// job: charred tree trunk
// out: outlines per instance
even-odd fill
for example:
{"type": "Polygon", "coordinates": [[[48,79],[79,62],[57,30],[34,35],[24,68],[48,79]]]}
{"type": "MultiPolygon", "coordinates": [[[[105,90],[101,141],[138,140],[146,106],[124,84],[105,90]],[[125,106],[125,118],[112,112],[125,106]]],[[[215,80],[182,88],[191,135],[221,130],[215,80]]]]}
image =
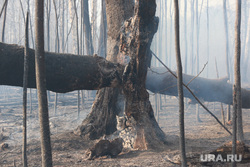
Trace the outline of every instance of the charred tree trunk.
{"type": "Polygon", "coordinates": [[[179,7],[178,0],[176,0],[174,1],[175,11],[175,45],[176,55],[177,73],[177,83],[178,89],[179,107],[179,126],[180,134],[179,141],[179,145],[181,152],[181,160],[182,164],[181,165],[182,167],[186,167],[187,165],[186,153],[185,144],[185,135],[184,116],[184,99],[183,88],[182,65],[180,47],[180,42],[179,23],[179,7]]]}
{"type": "MultiPolygon", "coordinates": [[[[96,139],[100,137],[105,134],[107,135],[111,134],[116,131],[116,116],[119,111],[119,105],[117,104],[117,100],[120,92],[118,88],[104,88],[97,92],[95,101],[93,105],[91,113],[87,117],[83,122],[75,131],[76,134],[83,136],[90,139],[96,139]]],[[[107,56],[107,60],[116,63],[118,62],[117,56],[118,58],[120,39],[119,41],[120,32],[120,28],[125,20],[132,16],[133,12],[133,0],[126,1],[118,0],[120,1],[114,0],[106,0],[107,21],[108,25],[107,56]]]]}
{"type": "Polygon", "coordinates": [[[28,69],[29,69],[28,65],[29,53],[28,54],[29,42],[28,28],[29,20],[29,14],[27,11],[26,19],[25,36],[25,49],[24,66],[23,84],[23,139],[22,154],[22,158],[23,166],[26,167],[28,166],[27,159],[27,89],[28,73],[28,69]]]}
{"type": "Polygon", "coordinates": [[[132,124],[136,130],[136,135],[135,142],[132,148],[142,150],[160,148],[165,145],[166,141],[165,134],[160,128],[158,124],[155,119],[152,107],[149,100],[149,95],[146,89],[145,84],[147,72],[148,63],[151,59],[150,54],[150,46],[154,35],[157,30],[159,20],[155,16],[156,7],[156,3],[154,0],[146,1],[140,0],[136,0],[135,5],[136,3],[134,16],[125,22],[121,34],[121,42],[120,49],[124,55],[129,55],[130,61],[128,65],[126,65],[123,75],[123,91],[126,99],[125,112],[129,120],[130,119],[135,119],[134,123],[132,124]]]}
{"type": "Polygon", "coordinates": [[[2,29],[2,42],[4,42],[5,38],[5,30],[6,20],[7,8],[8,4],[8,0],[6,0],[4,4],[4,15],[2,29]]]}
{"type": "MultiPolygon", "coordinates": [[[[239,141],[243,142],[244,138],[243,133],[242,116],[241,99],[241,80],[240,67],[241,47],[240,29],[241,27],[241,2],[240,0],[236,0],[236,10],[235,29],[235,50],[234,69],[234,77],[235,83],[233,96],[234,98],[233,102],[234,102],[233,124],[233,128],[232,153],[234,155],[236,155],[237,139],[238,138],[239,141]],[[237,133],[237,137],[236,136],[237,133]]],[[[236,167],[236,162],[232,162],[232,167],[236,167]]]]}
{"type": "MultiPolygon", "coordinates": [[[[47,89],[54,92],[63,93],[70,92],[76,90],[97,90],[106,87],[116,87],[120,85],[124,66],[119,64],[110,62],[101,57],[95,56],[81,56],[69,54],[61,54],[45,52],[46,72],[47,89]]],[[[190,84],[189,82],[196,76],[183,74],[183,81],[186,85],[188,82],[190,88],[195,94],[199,98],[209,102],[220,102],[231,105],[233,104],[232,97],[232,84],[227,83],[227,78],[215,79],[208,79],[200,77],[195,78],[190,84]]],[[[19,86],[23,86],[23,76],[24,48],[17,45],[5,44],[0,42],[0,85],[19,86]]],[[[157,68],[150,68],[147,73],[146,88],[152,92],[172,96],[177,96],[177,90],[176,86],[177,82],[176,78],[172,75],[163,67],[159,67],[157,68]]],[[[36,88],[35,75],[34,54],[34,50],[29,49],[30,56],[29,63],[28,88],[36,88]]],[[[244,89],[242,87],[242,108],[250,108],[249,98],[250,100],[250,90],[244,89]]],[[[184,96],[191,99],[194,99],[190,93],[184,88],[184,96]]]]}
{"type": "MultiPolygon", "coordinates": [[[[226,71],[228,79],[230,80],[229,64],[229,48],[228,33],[228,25],[227,10],[227,1],[225,0],[223,0],[223,8],[224,20],[225,36],[225,41],[226,47],[225,51],[226,67],[226,71]]],[[[228,104],[227,109],[227,121],[230,121],[231,120],[230,107],[228,104]]]]}
{"type": "Polygon", "coordinates": [[[91,27],[89,19],[89,14],[88,1],[90,0],[83,0],[83,7],[84,11],[83,9],[84,21],[84,26],[85,38],[85,42],[87,53],[87,54],[92,55],[94,52],[93,44],[92,39],[91,27]]]}
{"type": "Polygon", "coordinates": [[[103,0],[101,3],[101,18],[100,31],[98,45],[99,46],[98,53],[99,56],[106,58],[107,52],[107,27],[106,10],[106,4],[105,0],[103,0]]]}
{"type": "Polygon", "coordinates": [[[51,167],[52,165],[52,156],[50,138],[49,116],[48,113],[48,105],[46,89],[46,80],[44,48],[44,1],[42,0],[36,0],[35,3],[35,19],[36,41],[35,59],[36,71],[36,84],[38,92],[39,114],[40,125],[41,143],[42,166],[45,167],[51,167]]]}
{"type": "Polygon", "coordinates": [[[236,122],[237,128],[237,137],[239,141],[243,142],[244,140],[243,130],[242,115],[242,106],[241,80],[240,64],[241,50],[241,40],[240,36],[241,28],[241,2],[240,0],[236,0],[236,11],[235,30],[235,53],[234,68],[234,72],[235,88],[234,92],[236,95],[236,103],[237,123],[236,122]]]}

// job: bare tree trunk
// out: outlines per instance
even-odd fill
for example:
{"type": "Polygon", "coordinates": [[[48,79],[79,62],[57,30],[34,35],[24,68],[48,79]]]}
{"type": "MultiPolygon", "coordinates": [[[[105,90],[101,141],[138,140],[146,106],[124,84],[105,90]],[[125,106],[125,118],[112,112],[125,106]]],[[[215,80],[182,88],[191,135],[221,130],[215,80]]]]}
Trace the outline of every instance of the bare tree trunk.
{"type": "Polygon", "coordinates": [[[5,31],[6,17],[7,12],[8,0],[6,0],[6,2],[4,6],[5,6],[4,9],[4,16],[2,30],[2,42],[4,42],[5,38],[4,39],[5,31]]]}
{"type": "MultiPolygon", "coordinates": [[[[74,8],[76,19],[76,32],[77,46],[77,55],[79,55],[79,38],[78,23],[78,16],[77,12],[76,1],[74,0],[74,8]]],[[[77,95],[77,101],[78,115],[78,119],[80,116],[80,92],[78,89],[77,93],[78,97],[77,95]]]]}
{"type": "Polygon", "coordinates": [[[184,73],[188,74],[187,73],[187,64],[188,60],[187,62],[188,55],[187,40],[187,0],[184,0],[184,30],[185,44],[185,58],[184,73]]]}
{"type": "Polygon", "coordinates": [[[88,1],[90,0],[83,0],[83,5],[84,9],[83,7],[84,11],[83,10],[84,18],[84,22],[85,38],[85,43],[86,47],[87,55],[93,55],[94,52],[92,39],[91,28],[89,18],[89,12],[88,1]]]}
{"type": "Polygon", "coordinates": [[[92,11],[91,24],[91,28],[92,36],[93,48],[95,54],[97,52],[95,52],[97,49],[97,30],[96,32],[97,28],[97,0],[92,0],[92,11]]]}
{"type": "MultiPolygon", "coordinates": [[[[29,23],[30,21],[30,32],[32,44],[33,49],[35,47],[33,34],[32,27],[32,23],[30,19],[29,23]]],[[[29,2],[31,1],[27,0],[27,9],[30,14],[31,12],[30,11],[30,7],[29,2]]]]}
{"type": "MultiPolygon", "coordinates": [[[[166,64],[168,64],[168,60],[169,62],[168,57],[169,57],[168,54],[168,1],[164,1],[165,5],[164,13],[165,11],[165,13],[163,17],[164,17],[164,19],[165,27],[166,27],[164,31],[165,31],[165,35],[164,44],[163,42],[162,46],[164,50],[164,59],[163,59],[166,64]]],[[[164,96],[165,102],[166,100],[166,96],[164,96]]]]}
{"type": "MultiPolygon", "coordinates": [[[[224,112],[223,105],[221,102],[221,113],[223,125],[225,125],[225,121],[224,112]]],[[[219,80],[219,75],[217,63],[216,58],[215,59],[215,65],[217,77],[219,80]]]]}
{"type": "Polygon", "coordinates": [[[2,8],[0,12],[0,19],[5,8],[8,1],[9,0],[5,0],[3,4],[2,8]]]}
{"type": "Polygon", "coordinates": [[[248,23],[248,27],[246,31],[247,31],[246,34],[246,39],[245,46],[246,44],[244,54],[241,54],[244,56],[240,59],[244,60],[241,62],[243,62],[242,65],[242,71],[243,69],[242,76],[243,80],[246,80],[247,76],[247,71],[249,60],[250,54],[249,56],[250,51],[249,53],[250,43],[250,9],[249,12],[248,23]]]}
{"type": "MultiPolygon", "coordinates": [[[[242,34],[242,45],[241,43],[242,48],[241,51],[242,49],[241,56],[241,69],[243,72],[244,66],[244,60],[246,55],[245,53],[246,49],[245,49],[247,45],[247,38],[248,30],[247,32],[248,28],[248,20],[247,16],[248,12],[247,11],[248,7],[247,4],[248,6],[248,1],[243,1],[242,4],[243,2],[242,7],[245,9],[241,11],[243,12],[241,13],[245,13],[244,14],[243,18],[245,19],[244,24],[242,20],[242,23],[245,25],[241,27],[245,27],[241,29],[243,29],[243,30],[241,34],[242,34]]],[[[242,76],[243,81],[245,81],[245,79],[243,75],[242,76]]]]}
{"type": "Polygon", "coordinates": [[[50,49],[50,19],[51,5],[51,0],[46,0],[46,12],[47,20],[46,18],[47,23],[46,21],[47,35],[47,50],[49,53],[50,49]]]}
{"type": "Polygon", "coordinates": [[[157,30],[159,19],[155,18],[156,4],[154,0],[148,1],[136,0],[135,12],[133,17],[125,22],[123,27],[121,31],[121,43],[120,47],[121,51],[124,55],[129,55],[130,59],[131,58],[129,63],[125,68],[123,78],[123,91],[126,99],[125,112],[129,120],[132,119],[136,121],[132,124],[136,131],[136,138],[134,143],[133,148],[142,150],[149,149],[162,148],[165,144],[166,140],[164,132],[160,128],[155,119],[151,104],[150,104],[148,92],[146,91],[145,86],[146,75],[147,73],[148,61],[151,60],[150,53],[150,46],[154,35],[157,30]]]}
{"type": "MultiPolygon", "coordinates": [[[[84,55],[84,45],[85,47],[84,42],[84,13],[83,13],[84,11],[83,0],[81,0],[80,4],[81,2],[80,8],[81,6],[81,12],[80,19],[81,17],[80,22],[80,55],[84,55]]],[[[84,90],[81,90],[82,105],[82,109],[84,109],[84,90]]]]}
{"type": "MultiPolygon", "coordinates": [[[[238,109],[237,104],[236,93],[237,89],[236,91],[236,87],[234,84],[233,91],[233,111],[232,115],[233,119],[232,117],[233,128],[232,143],[232,155],[236,155],[237,139],[237,107],[238,109]]],[[[232,163],[232,167],[236,167],[236,162],[233,161],[232,163]]]]}
{"type": "Polygon", "coordinates": [[[106,9],[106,4],[105,0],[104,0],[102,1],[101,2],[102,7],[101,9],[102,13],[101,11],[101,18],[100,31],[98,49],[99,49],[98,51],[98,55],[103,57],[106,58],[107,52],[107,26],[106,9]]]}
{"type": "Polygon", "coordinates": [[[172,14],[173,16],[172,4],[173,0],[170,0],[170,38],[169,53],[169,57],[168,55],[169,59],[169,64],[168,64],[171,69],[171,63],[172,49],[172,33],[173,35],[172,30],[172,25],[173,27],[172,22],[172,14]]]}
{"type": "Polygon", "coordinates": [[[194,0],[191,0],[190,11],[191,9],[191,30],[190,43],[191,47],[190,45],[191,49],[190,61],[191,65],[191,73],[193,76],[194,72],[194,46],[193,48],[194,42],[194,38],[193,40],[194,36],[194,0]]]}
{"type": "Polygon", "coordinates": [[[44,48],[44,1],[42,0],[36,0],[35,3],[35,18],[36,40],[35,60],[36,64],[36,83],[38,92],[39,114],[40,123],[41,141],[42,162],[42,166],[45,167],[51,167],[52,165],[52,155],[51,151],[50,134],[49,119],[48,106],[46,88],[46,78],[45,69],[44,48]]]}
{"type": "MultiPolygon", "coordinates": [[[[103,134],[109,135],[116,131],[116,115],[121,112],[117,103],[117,99],[120,92],[118,88],[105,88],[98,91],[91,112],[79,127],[75,131],[75,133],[90,139],[95,139],[100,138],[103,134]]],[[[107,60],[114,62],[118,62],[117,58],[119,53],[120,38],[120,28],[125,20],[132,16],[133,12],[133,0],[126,1],[120,0],[106,0],[107,22],[108,36],[107,47],[108,45],[107,52],[107,60]]],[[[86,23],[86,13],[83,21],[86,23]]],[[[85,29],[88,27],[85,23],[85,29]]],[[[85,39],[89,37],[85,36],[85,38],[85,39]]],[[[88,10],[86,8],[85,12],[88,10]]],[[[89,33],[86,34],[86,30],[85,31],[85,35],[89,33]]],[[[85,47],[88,48],[88,45],[85,47]]],[[[86,2],[86,0],[83,1],[86,2]]]]}
{"type": "Polygon", "coordinates": [[[241,0],[236,0],[236,12],[235,31],[235,53],[234,70],[235,90],[237,106],[237,137],[239,141],[243,142],[244,140],[242,120],[242,105],[241,86],[241,75],[240,70],[241,44],[240,38],[241,18],[241,0]]]}
{"type": "Polygon", "coordinates": [[[175,0],[174,2],[175,14],[175,45],[176,55],[177,73],[177,84],[178,88],[179,106],[179,124],[180,134],[179,141],[179,145],[181,152],[181,159],[182,163],[181,165],[182,167],[186,167],[187,165],[186,155],[185,146],[185,135],[184,116],[184,104],[183,87],[182,82],[183,84],[182,73],[182,64],[181,59],[180,44],[179,25],[179,9],[178,0],[175,0]]]}
{"type": "MultiPolygon", "coordinates": [[[[241,21],[241,0],[236,0],[236,10],[235,29],[235,49],[234,68],[234,81],[235,79],[234,92],[233,94],[234,100],[233,122],[233,127],[232,152],[233,155],[236,155],[237,139],[237,137],[239,141],[243,142],[244,138],[243,134],[242,117],[242,111],[241,107],[242,103],[241,98],[241,80],[240,67],[241,47],[240,35],[241,21]]],[[[236,163],[234,160],[232,163],[232,167],[236,167],[236,163]]]]}
{"type": "Polygon", "coordinates": [[[27,159],[27,90],[28,74],[29,66],[28,68],[29,56],[29,49],[28,51],[29,45],[29,37],[28,33],[29,17],[29,13],[27,12],[26,20],[25,35],[25,50],[24,63],[24,67],[23,84],[23,139],[22,156],[23,166],[26,167],[28,166],[27,159]]]}
{"type": "MultiPolygon", "coordinates": [[[[59,53],[60,49],[59,33],[59,25],[58,21],[59,17],[57,13],[57,9],[55,0],[53,0],[53,2],[55,13],[56,27],[56,31],[55,46],[55,52],[58,53],[59,53]]],[[[54,106],[54,113],[56,116],[57,112],[57,107],[58,95],[59,94],[55,93],[54,106]]],[[[49,36],[48,34],[48,42],[50,41],[49,36]]],[[[48,29],[48,33],[49,35],[49,31],[48,29]]],[[[48,19],[49,21],[49,18],[48,19]]],[[[49,26],[48,27],[49,29],[49,26]]],[[[49,46],[49,43],[48,44],[49,46]]]]}
{"type": "MultiPolygon", "coordinates": [[[[32,104],[33,106],[32,101],[32,89],[29,90],[30,98],[29,96],[30,106],[30,115],[32,112],[32,104]]],[[[30,29],[31,33],[31,39],[33,43],[33,47],[34,47],[33,34],[32,33],[31,20],[29,21],[30,23],[30,27],[31,31],[30,29]]],[[[30,14],[29,3],[31,1],[27,0],[27,10],[30,14]]]]}
{"type": "MultiPolygon", "coordinates": [[[[196,0],[196,73],[198,76],[199,72],[199,17],[198,12],[199,14],[198,8],[199,10],[198,5],[198,0],[196,0]]],[[[203,122],[200,120],[199,111],[199,106],[200,105],[196,104],[196,120],[199,122],[203,122]]]]}
{"type": "MultiPolygon", "coordinates": [[[[227,10],[226,3],[227,5],[227,0],[223,0],[223,8],[224,20],[225,36],[226,48],[225,52],[226,66],[226,71],[228,79],[230,80],[229,64],[229,50],[228,35],[228,23],[227,14],[227,10]]],[[[230,107],[228,104],[227,109],[227,121],[230,121],[231,117],[230,119],[231,116],[230,115],[230,107]]]]}
{"type": "MultiPolygon", "coordinates": [[[[69,2],[71,16],[71,20],[73,29],[73,37],[74,53],[78,55],[79,55],[79,41],[78,24],[78,17],[76,5],[76,0],[70,0],[69,2]]],[[[80,91],[77,91],[77,110],[78,116],[79,118],[80,110],[80,91]]]]}
{"type": "Polygon", "coordinates": [[[209,69],[209,58],[210,54],[209,56],[210,52],[209,54],[210,49],[209,45],[210,47],[209,41],[210,43],[209,36],[209,0],[207,0],[207,63],[208,61],[207,70],[207,77],[208,79],[209,69]]]}

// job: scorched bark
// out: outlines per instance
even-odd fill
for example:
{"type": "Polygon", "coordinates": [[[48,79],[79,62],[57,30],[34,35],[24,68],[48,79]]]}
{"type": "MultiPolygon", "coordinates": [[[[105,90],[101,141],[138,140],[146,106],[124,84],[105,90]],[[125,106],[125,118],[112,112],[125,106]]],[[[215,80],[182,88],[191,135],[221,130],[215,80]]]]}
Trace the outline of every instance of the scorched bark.
{"type": "MultiPolygon", "coordinates": [[[[47,79],[47,89],[55,92],[62,93],[78,90],[96,90],[105,87],[116,87],[121,84],[120,77],[121,79],[124,67],[125,66],[110,62],[98,56],[80,56],[69,54],[60,54],[45,52],[47,79]]],[[[23,62],[24,48],[20,46],[2,43],[0,41],[0,85],[18,86],[22,86],[23,82],[23,62]]],[[[232,84],[227,82],[227,78],[215,79],[208,79],[200,77],[196,77],[189,85],[190,89],[194,92],[196,96],[205,101],[213,102],[216,101],[232,105],[232,84]]],[[[160,67],[158,68],[152,68],[148,70],[146,82],[146,88],[152,92],[172,96],[177,96],[177,79],[169,73],[165,68],[160,67]]],[[[35,79],[34,50],[30,50],[30,56],[29,67],[30,67],[28,83],[28,88],[36,88],[35,79]]],[[[249,98],[250,100],[250,90],[242,88],[242,108],[250,108],[249,98]]],[[[187,84],[191,80],[196,76],[183,74],[183,82],[187,84]]],[[[184,88],[184,97],[193,99],[192,95],[184,88]]]]}
{"type": "MultiPolygon", "coordinates": [[[[59,54],[47,52],[45,53],[46,67],[46,71],[47,89],[55,92],[62,93],[68,92],[76,90],[96,90],[105,87],[114,87],[119,85],[120,79],[121,74],[117,74],[123,72],[123,67],[116,63],[111,63],[107,61],[103,58],[98,56],[81,56],[70,54],[59,54]]],[[[0,43],[0,85],[21,86],[23,85],[23,74],[24,48],[17,45],[12,45],[8,44],[0,43]]],[[[30,49],[29,52],[30,56],[29,63],[30,70],[28,76],[28,88],[36,88],[35,71],[34,50],[30,49]]]]}

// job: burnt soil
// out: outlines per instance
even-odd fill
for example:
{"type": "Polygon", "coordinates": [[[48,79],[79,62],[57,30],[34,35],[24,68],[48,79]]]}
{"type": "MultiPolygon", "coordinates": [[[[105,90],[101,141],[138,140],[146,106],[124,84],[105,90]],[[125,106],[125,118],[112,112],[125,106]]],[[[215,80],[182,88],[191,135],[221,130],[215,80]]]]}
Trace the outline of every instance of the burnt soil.
{"type": "MultiPolygon", "coordinates": [[[[90,111],[94,99],[91,94],[84,90],[85,96],[85,103],[81,108],[81,112],[78,119],[77,106],[77,92],[63,94],[59,94],[58,99],[58,106],[56,115],[54,112],[54,93],[50,93],[50,98],[49,102],[51,133],[52,137],[53,163],[54,166],[85,166],[108,167],[113,166],[135,167],[139,166],[143,167],[148,166],[159,167],[178,166],[180,155],[178,137],[179,133],[178,122],[178,100],[174,97],[167,97],[161,96],[161,108],[159,110],[159,118],[156,111],[156,117],[160,126],[166,134],[168,143],[163,150],[149,150],[145,151],[131,150],[132,151],[124,150],[117,158],[103,157],[92,160],[86,160],[84,155],[86,150],[93,145],[96,141],[86,141],[72,132],[82,121],[90,111]]],[[[22,141],[22,88],[0,87],[0,145],[4,143],[8,144],[8,148],[0,149],[0,166],[23,166],[21,161],[22,153],[21,149],[22,141]]],[[[186,150],[188,158],[189,166],[205,166],[200,161],[200,155],[209,153],[222,146],[226,143],[231,141],[231,137],[205,110],[200,107],[200,117],[202,121],[197,123],[195,114],[196,105],[186,104],[185,109],[186,150]]],[[[39,120],[37,114],[37,102],[35,90],[32,90],[32,112],[30,112],[30,102],[28,105],[28,148],[27,152],[28,156],[28,165],[36,167],[41,165],[40,146],[39,135],[39,120]]],[[[246,146],[250,146],[250,110],[243,110],[243,123],[246,142],[246,146]]],[[[220,103],[204,103],[221,121],[221,110],[220,103]]],[[[230,163],[211,163],[208,166],[230,166],[230,163]]],[[[155,95],[151,95],[150,99],[155,110],[155,95]]],[[[239,163],[238,166],[250,166],[250,162],[246,163],[239,163]]],[[[227,124],[227,128],[232,132],[232,127],[227,124]]],[[[227,105],[223,105],[225,111],[227,105]]]]}

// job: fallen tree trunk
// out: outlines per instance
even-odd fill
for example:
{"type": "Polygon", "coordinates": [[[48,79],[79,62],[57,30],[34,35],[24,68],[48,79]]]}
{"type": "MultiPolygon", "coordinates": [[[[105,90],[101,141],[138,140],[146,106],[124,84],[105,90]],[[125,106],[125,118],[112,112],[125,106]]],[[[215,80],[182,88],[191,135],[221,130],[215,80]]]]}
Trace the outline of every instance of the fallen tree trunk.
{"type": "MultiPolygon", "coordinates": [[[[64,93],[76,90],[97,90],[104,87],[116,87],[121,84],[121,77],[125,66],[107,61],[103,58],[96,56],[80,56],[69,54],[59,54],[46,52],[45,57],[46,57],[47,89],[59,93],[64,93]]],[[[24,48],[20,46],[2,43],[0,41],[0,85],[18,86],[22,86],[23,82],[23,62],[24,48]]],[[[197,97],[205,101],[213,102],[214,101],[222,102],[226,104],[232,104],[232,84],[228,83],[226,78],[216,79],[208,79],[200,77],[196,77],[189,85],[190,89],[194,92],[197,97]]],[[[177,79],[169,73],[165,68],[153,68],[148,70],[146,84],[146,88],[152,92],[172,96],[177,96],[177,79]]],[[[28,88],[36,88],[35,77],[34,50],[30,49],[30,56],[29,65],[30,69],[29,73],[28,84],[28,88]]],[[[242,108],[250,108],[250,91],[246,89],[242,89],[242,108]]],[[[194,76],[183,74],[183,82],[186,84],[195,77],[194,76]]],[[[188,98],[193,99],[192,95],[184,88],[184,96],[188,98]]]]}
{"type": "MultiPolygon", "coordinates": [[[[103,58],[98,56],[80,56],[69,54],[60,54],[47,52],[45,53],[46,67],[46,72],[47,90],[49,90],[60,93],[64,93],[76,90],[97,90],[104,87],[115,87],[120,84],[121,81],[119,77],[123,74],[123,66],[116,63],[112,63],[107,61],[103,58]]],[[[24,48],[17,45],[13,45],[2,43],[0,41],[0,85],[19,86],[23,86],[23,72],[24,52],[24,48]]],[[[28,62],[30,68],[28,76],[28,88],[36,88],[35,71],[34,49],[29,49],[30,58],[28,62]]]]}
{"type": "MultiPolygon", "coordinates": [[[[183,73],[183,83],[188,84],[189,87],[200,100],[211,102],[216,102],[214,101],[220,102],[231,105],[233,103],[232,90],[232,84],[227,82],[228,80],[227,78],[215,79],[210,79],[198,77],[191,81],[195,76],[188,75],[183,73]]],[[[146,88],[154,93],[158,93],[173,96],[178,96],[177,91],[177,79],[172,75],[163,67],[153,68],[149,69],[146,82],[146,88]]],[[[242,108],[250,108],[250,90],[244,89],[242,87],[242,108]]],[[[192,102],[196,103],[196,101],[189,91],[184,87],[184,97],[191,98],[192,102]]]]}

